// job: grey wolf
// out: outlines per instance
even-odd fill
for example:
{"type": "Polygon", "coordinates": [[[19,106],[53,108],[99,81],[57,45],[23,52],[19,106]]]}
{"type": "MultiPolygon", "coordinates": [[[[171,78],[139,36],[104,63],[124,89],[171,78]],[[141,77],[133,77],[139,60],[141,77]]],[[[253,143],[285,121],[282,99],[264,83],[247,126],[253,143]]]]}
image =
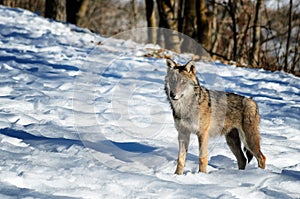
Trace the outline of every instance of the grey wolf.
{"type": "Polygon", "coordinates": [[[196,67],[195,62],[191,61],[183,65],[178,64],[170,59],[166,59],[167,69],[167,73],[165,77],[165,91],[172,110],[175,126],[178,132],[179,152],[178,151],[177,167],[175,173],[181,175],[185,165],[186,156],[188,149],[191,133],[195,133],[198,137],[199,149],[199,172],[206,172],[206,168],[208,164],[208,145],[209,137],[220,135],[224,135],[227,143],[237,160],[239,169],[245,169],[247,161],[250,162],[254,155],[258,162],[258,167],[264,169],[266,158],[260,150],[260,136],[259,127],[260,119],[258,106],[254,100],[237,94],[220,91],[209,90],[199,84],[199,81],[196,75],[196,67]],[[242,142],[244,146],[244,153],[242,149],[242,142]]]}

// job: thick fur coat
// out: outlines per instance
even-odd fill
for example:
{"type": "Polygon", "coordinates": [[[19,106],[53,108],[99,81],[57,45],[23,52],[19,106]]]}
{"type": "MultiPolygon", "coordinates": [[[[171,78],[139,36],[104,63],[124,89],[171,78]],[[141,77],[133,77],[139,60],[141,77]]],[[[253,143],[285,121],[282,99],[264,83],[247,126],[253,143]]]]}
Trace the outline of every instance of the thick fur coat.
{"type": "Polygon", "coordinates": [[[231,150],[237,159],[239,169],[245,169],[247,158],[249,163],[253,156],[257,159],[259,168],[265,168],[265,158],[260,149],[260,137],[259,128],[260,118],[257,105],[255,101],[249,98],[235,94],[226,92],[209,90],[199,84],[196,74],[196,67],[195,62],[191,61],[184,65],[180,65],[176,63],[171,59],[167,59],[167,74],[165,78],[165,90],[172,109],[175,126],[178,132],[179,151],[178,156],[176,174],[182,174],[185,163],[186,156],[190,139],[190,134],[193,133],[197,134],[199,145],[199,172],[206,172],[206,168],[208,163],[208,141],[210,136],[224,135],[231,150]],[[241,147],[242,142],[244,145],[245,155],[241,147]]]}

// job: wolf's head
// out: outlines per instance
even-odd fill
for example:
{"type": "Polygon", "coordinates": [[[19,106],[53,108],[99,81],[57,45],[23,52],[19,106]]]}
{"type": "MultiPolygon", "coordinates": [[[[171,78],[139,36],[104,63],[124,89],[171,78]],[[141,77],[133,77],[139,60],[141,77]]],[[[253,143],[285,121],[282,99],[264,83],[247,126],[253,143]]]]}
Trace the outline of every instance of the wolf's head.
{"type": "Polygon", "coordinates": [[[196,67],[194,62],[190,61],[184,65],[180,65],[176,63],[172,60],[167,58],[166,62],[167,66],[167,74],[165,80],[165,89],[168,96],[169,100],[174,101],[175,101],[179,100],[185,97],[188,97],[194,94],[194,89],[200,85],[196,76],[196,67]]]}

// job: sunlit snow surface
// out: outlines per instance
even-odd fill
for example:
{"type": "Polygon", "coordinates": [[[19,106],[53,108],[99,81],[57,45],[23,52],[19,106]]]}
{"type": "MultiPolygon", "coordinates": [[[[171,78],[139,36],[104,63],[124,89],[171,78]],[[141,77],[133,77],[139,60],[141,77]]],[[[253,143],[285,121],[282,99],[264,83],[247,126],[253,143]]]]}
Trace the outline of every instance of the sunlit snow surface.
{"type": "MultiPolygon", "coordinates": [[[[146,51],[146,46],[137,45],[129,41],[106,39],[74,26],[47,20],[27,11],[0,7],[0,172],[0,198],[166,198],[300,198],[300,79],[280,72],[272,73],[267,71],[238,68],[217,63],[196,62],[200,82],[208,88],[223,90],[253,97],[260,104],[262,149],[267,158],[267,170],[258,169],[256,160],[252,161],[245,171],[237,171],[237,163],[222,137],[212,139],[209,146],[210,158],[207,174],[197,173],[197,144],[196,137],[192,135],[184,176],[174,176],[178,146],[177,141],[177,133],[174,127],[172,116],[164,91],[165,60],[143,57],[141,52],[146,51]],[[103,45],[96,45],[101,40],[103,45]]],[[[177,60],[183,62],[187,60],[177,60]]]]}

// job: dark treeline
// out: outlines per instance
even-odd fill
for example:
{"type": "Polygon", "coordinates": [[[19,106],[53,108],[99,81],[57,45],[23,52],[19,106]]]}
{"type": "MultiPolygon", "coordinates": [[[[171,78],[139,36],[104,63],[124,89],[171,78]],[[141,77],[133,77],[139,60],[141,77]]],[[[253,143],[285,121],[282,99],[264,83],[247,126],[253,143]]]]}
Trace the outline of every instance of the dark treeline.
{"type": "MultiPolygon", "coordinates": [[[[163,27],[183,33],[193,38],[203,46],[213,59],[217,59],[227,62],[233,61],[239,66],[262,68],[273,71],[282,70],[300,76],[300,1],[292,0],[281,1],[279,0],[259,0],[255,1],[247,0],[154,0],[129,0],[127,1],[117,0],[7,0],[0,0],[0,3],[6,6],[26,8],[43,16],[57,20],[72,23],[99,33],[106,36],[111,36],[120,32],[134,28],[141,27],[163,27]]],[[[158,38],[157,34],[153,28],[148,35],[149,42],[161,44],[161,40],[171,43],[179,52],[183,43],[175,34],[172,37],[158,38]]]]}

